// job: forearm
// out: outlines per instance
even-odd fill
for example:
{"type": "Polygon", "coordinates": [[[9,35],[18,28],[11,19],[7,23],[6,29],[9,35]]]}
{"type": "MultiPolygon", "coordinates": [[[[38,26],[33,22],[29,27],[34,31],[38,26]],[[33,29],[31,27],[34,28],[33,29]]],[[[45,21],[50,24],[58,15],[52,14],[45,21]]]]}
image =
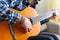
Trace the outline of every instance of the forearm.
{"type": "Polygon", "coordinates": [[[8,21],[8,23],[12,23],[13,24],[18,22],[21,21],[21,20],[23,16],[22,16],[19,14],[13,11],[9,10],[7,12],[6,10],[7,17],[5,17],[9,19],[7,19],[8,21]]]}
{"type": "Polygon", "coordinates": [[[21,21],[21,20],[23,16],[22,16],[19,14],[10,10],[9,9],[6,4],[5,4],[0,1],[0,5],[1,3],[0,8],[0,20],[3,21],[7,21],[9,23],[16,23],[20,21],[21,21]],[[3,19],[2,20],[2,18],[3,18],[3,19]]]}
{"type": "Polygon", "coordinates": [[[24,19],[24,17],[17,13],[10,10],[6,10],[8,11],[3,11],[0,13],[0,17],[2,17],[3,19],[0,18],[1,20],[2,21],[3,21],[14,24],[14,23],[21,22],[22,23],[24,19]]]}

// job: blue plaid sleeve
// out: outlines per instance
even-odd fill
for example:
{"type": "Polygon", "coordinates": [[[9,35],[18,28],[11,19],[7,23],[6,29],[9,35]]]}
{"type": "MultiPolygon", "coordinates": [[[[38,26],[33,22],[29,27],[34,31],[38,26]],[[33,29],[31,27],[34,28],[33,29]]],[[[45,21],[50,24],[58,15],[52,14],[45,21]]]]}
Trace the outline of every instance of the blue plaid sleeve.
{"type": "Polygon", "coordinates": [[[9,9],[5,2],[4,1],[0,1],[0,21],[4,21],[9,23],[13,23],[11,24],[19,22],[18,21],[19,16],[20,18],[20,14],[17,13],[10,10],[9,9]]]}
{"type": "Polygon", "coordinates": [[[26,8],[26,6],[22,4],[22,0],[14,0],[16,1],[12,1],[10,6],[14,5],[14,7],[13,8],[18,10],[22,10],[26,8]]]}
{"type": "Polygon", "coordinates": [[[21,11],[22,10],[23,10],[27,7],[25,5],[21,4],[18,5],[14,7],[14,8],[21,11]]]}

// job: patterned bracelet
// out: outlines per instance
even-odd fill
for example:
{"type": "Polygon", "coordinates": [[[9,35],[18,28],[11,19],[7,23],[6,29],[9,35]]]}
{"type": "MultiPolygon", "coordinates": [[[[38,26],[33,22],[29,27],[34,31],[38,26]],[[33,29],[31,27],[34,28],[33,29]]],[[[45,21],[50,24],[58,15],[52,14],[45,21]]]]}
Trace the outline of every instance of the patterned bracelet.
{"type": "Polygon", "coordinates": [[[25,21],[25,19],[22,15],[20,22],[22,25],[25,21]]]}

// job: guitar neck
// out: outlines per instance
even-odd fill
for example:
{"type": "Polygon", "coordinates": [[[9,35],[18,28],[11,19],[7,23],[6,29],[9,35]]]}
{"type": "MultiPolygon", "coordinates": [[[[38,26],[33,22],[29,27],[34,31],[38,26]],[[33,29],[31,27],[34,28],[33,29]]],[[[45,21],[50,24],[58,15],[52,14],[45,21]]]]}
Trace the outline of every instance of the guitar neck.
{"type": "Polygon", "coordinates": [[[53,13],[56,11],[51,11],[46,13],[45,13],[38,16],[31,19],[32,24],[34,24],[38,22],[40,22],[53,16],[53,13]]]}

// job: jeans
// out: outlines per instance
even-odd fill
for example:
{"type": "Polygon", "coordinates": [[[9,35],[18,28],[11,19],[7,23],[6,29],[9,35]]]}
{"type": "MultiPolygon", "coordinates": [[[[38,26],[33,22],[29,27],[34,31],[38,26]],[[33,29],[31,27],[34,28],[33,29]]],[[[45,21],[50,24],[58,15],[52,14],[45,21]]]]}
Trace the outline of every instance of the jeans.
{"type": "Polygon", "coordinates": [[[29,37],[28,40],[55,40],[52,36],[46,35],[39,35],[37,36],[29,37]]]}
{"type": "Polygon", "coordinates": [[[43,32],[42,31],[39,35],[30,37],[27,39],[30,40],[60,40],[59,37],[60,39],[60,36],[55,34],[43,32]]]}
{"type": "Polygon", "coordinates": [[[58,36],[57,38],[58,34],[56,37],[56,34],[46,33],[47,32],[43,32],[38,35],[47,35],[52,36],[55,40],[59,40],[58,36]]]}

